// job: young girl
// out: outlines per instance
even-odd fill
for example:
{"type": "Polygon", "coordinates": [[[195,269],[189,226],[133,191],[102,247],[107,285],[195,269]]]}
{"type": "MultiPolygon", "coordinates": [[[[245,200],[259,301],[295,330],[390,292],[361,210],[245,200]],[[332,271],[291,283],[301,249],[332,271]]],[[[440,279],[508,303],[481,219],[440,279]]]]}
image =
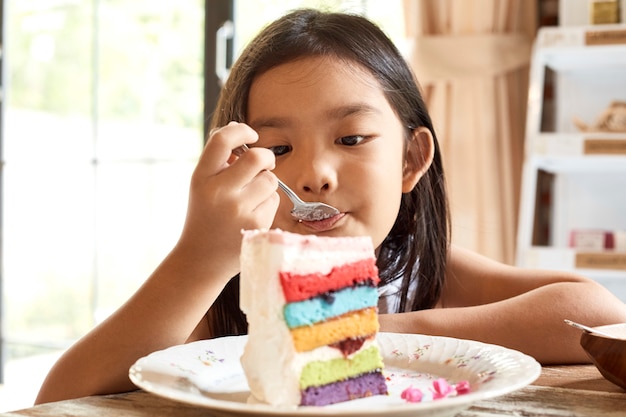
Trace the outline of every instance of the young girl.
{"type": "Polygon", "coordinates": [[[449,244],[449,220],[441,158],[434,130],[412,73],[392,43],[377,27],[362,17],[300,9],[280,19],[261,32],[239,58],[223,90],[212,121],[213,128],[191,180],[188,214],[180,239],[163,262],[126,304],[67,351],[52,369],[40,391],[37,402],[132,390],[127,370],[139,358],[162,348],[206,338],[246,333],[246,321],[238,306],[238,275],[241,229],[274,227],[297,233],[330,236],[369,235],[376,246],[381,280],[380,319],[381,331],[423,333],[484,341],[520,350],[547,364],[587,361],[578,341],[580,333],[562,323],[566,317],[592,326],[626,321],[626,307],[602,287],[589,280],[569,273],[523,270],[493,262],[449,244]],[[341,214],[318,222],[298,221],[290,216],[291,203],[277,191],[277,176],[307,201],[322,201],[338,208],[341,214]],[[246,143],[252,148],[237,159],[231,151],[246,143]]]}

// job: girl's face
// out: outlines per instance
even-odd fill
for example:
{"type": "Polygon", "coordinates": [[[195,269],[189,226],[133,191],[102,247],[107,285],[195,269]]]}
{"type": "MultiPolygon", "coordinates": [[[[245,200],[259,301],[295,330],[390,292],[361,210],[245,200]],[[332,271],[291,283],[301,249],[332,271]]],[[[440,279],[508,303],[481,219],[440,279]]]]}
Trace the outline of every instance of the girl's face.
{"type": "Polygon", "coordinates": [[[272,227],[303,234],[314,234],[330,236],[347,236],[370,235],[376,248],[381,243],[393,226],[400,206],[401,194],[411,190],[421,175],[412,164],[405,163],[407,129],[393,111],[374,77],[357,65],[330,58],[308,57],[280,65],[258,76],[252,84],[249,95],[248,124],[259,133],[259,141],[253,145],[272,149],[277,157],[274,173],[305,201],[320,201],[338,208],[341,214],[329,219],[315,222],[299,222],[290,215],[292,204],[280,190],[281,202],[272,227]]]}

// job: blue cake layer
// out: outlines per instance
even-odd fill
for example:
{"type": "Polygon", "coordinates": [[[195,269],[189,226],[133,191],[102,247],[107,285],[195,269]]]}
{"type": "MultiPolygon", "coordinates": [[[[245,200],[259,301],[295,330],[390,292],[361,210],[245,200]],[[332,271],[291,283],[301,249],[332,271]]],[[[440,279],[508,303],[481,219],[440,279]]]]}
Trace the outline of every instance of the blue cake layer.
{"type": "Polygon", "coordinates": [[[287,304],[284,308],[284,317],[288,327],[293,328],[308,325],[312,325],[318,322],[322,322],[330,318],[342,315],[350,311],[362,309],[377,306],[378,297],[377,288],[370,286],[359,286],[355,287],[350,287],[302,301],[287,304]]]}

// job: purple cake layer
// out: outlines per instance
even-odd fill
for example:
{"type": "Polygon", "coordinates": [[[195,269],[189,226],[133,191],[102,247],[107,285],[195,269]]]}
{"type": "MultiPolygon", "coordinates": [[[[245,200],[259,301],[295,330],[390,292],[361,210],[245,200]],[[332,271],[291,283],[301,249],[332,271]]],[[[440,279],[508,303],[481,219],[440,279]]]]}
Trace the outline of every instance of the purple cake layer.
{"type": "Polygon", "coordinates": [[[380,371],[365,374],[352,378],[320,386],[306,388],[301,394],[301,405],[314,406],[324,406],[337,403],[375,395],[385,395],[388,393],[385,379],[380,371]]]}

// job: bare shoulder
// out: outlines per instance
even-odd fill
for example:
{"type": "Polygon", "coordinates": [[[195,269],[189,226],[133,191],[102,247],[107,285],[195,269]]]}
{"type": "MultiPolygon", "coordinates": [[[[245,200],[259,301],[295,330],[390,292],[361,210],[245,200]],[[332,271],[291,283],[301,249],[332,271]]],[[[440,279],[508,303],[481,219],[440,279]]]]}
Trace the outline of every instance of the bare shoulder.
{"type": "Polygon", "coordinates": [[[565,271],[527,269],[501,263],[461,247],[452,245],[449,252],[446,274],[446,281],[441,299],[441,305],[445,307],[458,307],[485,304],[509,298],[549,284],[560,282],[585,282],[590,283],[591,281],[579,275],[565,271]]]}

